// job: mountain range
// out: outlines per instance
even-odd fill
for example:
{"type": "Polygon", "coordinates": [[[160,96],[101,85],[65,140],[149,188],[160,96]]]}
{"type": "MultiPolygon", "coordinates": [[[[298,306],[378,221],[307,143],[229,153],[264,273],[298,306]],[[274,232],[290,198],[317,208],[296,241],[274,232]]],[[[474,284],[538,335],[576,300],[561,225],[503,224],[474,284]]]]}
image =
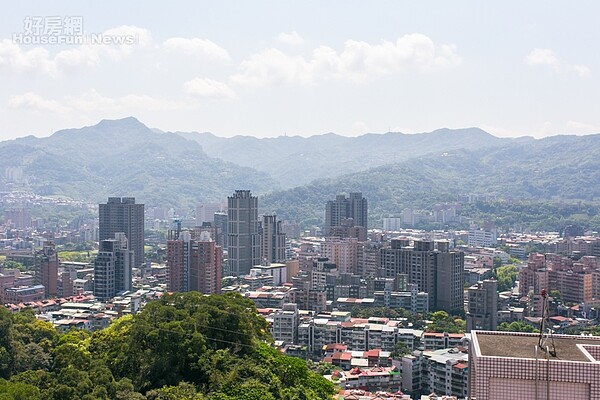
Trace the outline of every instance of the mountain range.
{"type": "Polygon", "coordinates": [[[370,201],[370,213],[376,218],[398,213],[405,207],[427,207],[439,202],[455,200],[459,193],[493,193],[503,198],[541,200],[597,200],[600,196],[600,135],[575,136],[567,135],[536,139],[529,137],[513,139],[496,137],[478,128],[443,129],[421,134],[388,133],[346,137],[330,133],[306,138],[285,136],[263,139],[241,136],[222,138],[209,133],[187,132],[165,132],[150,128],[132,117],[119,120],[104,120],[96,125],[82,128],[61,130],[46,138],[27,137],[0,142],[0,167],[21,167],[26,177],[25,187],[41,194],[67,196],[95,202],[105,201],[106,197],[120,195],[135,196],[149,206],[191,207],[199,202],[222,200],[236,189],[250,189],[261,197],[262,210],[301,221],[316,220],[322,217],[325,201],[338,193],[361,191],[370,201]]]}
{"type": "MultiPolygon", "coordinates": [[[[210,133],[186,132],[175,132],[183,137],[198,142],[208,155],[241,165],[251,167],[268,174],[278,181],[283,188],[289,188],[307,183],[325,177],[334,177],[356,172],[392,163],[397,163],[428,154],[453,151],[462,149],[473,150],[499,146],[509,143],[510,139],[497,138],[478,128],[455,129],[440,129],[429,133],[415,134],[392,133],[378,134],[367,134],[357,137],[347,137],[329,133],[306,138],[297,136],[293,137],[284,136],[260,139],[246,136],[237,136],[230,138],[218,137],[210,133]]],[[[523,138],[522,141],[529,142],[532,138],[523,138]]]]}
{"type": "Polygon", "coordinates": [[[110,195],[129,195],[137,197],[147,204],[182,207],[193,206],[196,202],[218,199],[240,187],[250,187],[259,192],[271,191],[278,184],[266,174],[207,156],[200,145],[175,134],[155,132],[133,117],[114,121],[103,120],[96,125],[79,129],[61,130],[46,138],[27,137],[0,143],[0,167],[22,167],[30,188],[39,193],[49,195],[63,195],[95,202],[104,201],[110,195]]]}

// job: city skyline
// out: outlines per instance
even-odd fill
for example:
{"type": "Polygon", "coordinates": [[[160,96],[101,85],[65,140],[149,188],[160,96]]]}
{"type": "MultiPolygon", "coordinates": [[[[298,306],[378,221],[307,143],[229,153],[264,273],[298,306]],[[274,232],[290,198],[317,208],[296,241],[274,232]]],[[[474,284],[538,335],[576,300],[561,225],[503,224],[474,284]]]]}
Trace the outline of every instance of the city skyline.
{"type": "MultiPolygon", "coordinates": [[[[499,137],[599,133],[600,121],[593,108],[598,102],[598,56],[585,44],[600,33],[594,19],[599,6],[591,1],[568,5],[557,2],[507,3],[475,6],[466,2],[394,3],[378,2],[367,7],[357,2],[283,4],[272,2],[245,4],[182,3],[180,8],[169,9],[169,19],[159,3],[131,2],[110,7],[62,1],[51,5],[40,1],[13,5],[5,11],[5,23],[0,29],[0,67],[2,82],[0,93],[0,140],[30,135],[46,136],[58,129],[91,125],[99,120],[135,116],[154,128],[177,131],[209,131],[219,136],[247,135],[267,138],[288,135],[308,136],[332,132],[347,136],[392,131],[410,133],[477,126],[499,137]],[[45,34],[30,32],[38,23],[44,27],[57,19],[66,30],[65,18],[82,17],[83,44],[32,44],[45,34]]],[[[57,43],[68,43],[74,32],[67,32],[57,43]]]]}

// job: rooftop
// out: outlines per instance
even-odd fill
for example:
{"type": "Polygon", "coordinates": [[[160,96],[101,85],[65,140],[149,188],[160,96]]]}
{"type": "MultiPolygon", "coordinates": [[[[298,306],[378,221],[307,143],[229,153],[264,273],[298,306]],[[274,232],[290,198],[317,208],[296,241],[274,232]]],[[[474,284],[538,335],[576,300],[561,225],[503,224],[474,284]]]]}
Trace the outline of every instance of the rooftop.
{"type": "MultiPolygon", "coordinates": [[[[536,354],[535,349],[538,343],[539,338],[538,334],[533,334],[509,332],[498,332],[476,331],[472,333],[476,353],[481,356],[521,358],[536,359],[536,354]]],[[[595,358],[588,355],[584,347],[589,348],[589,346],[600,346],[600,337],[579,336],[565,335],[553,335],[556,352],[556,357],[550,356],[550,360],[563,361],[594,362],[595,358]]],[[[538,352],[537,357],[541,359],[546,357],[545,352],[538,352]]],[[[545,343],[551,347],[552,340],[548,338],[545,343]]]]}

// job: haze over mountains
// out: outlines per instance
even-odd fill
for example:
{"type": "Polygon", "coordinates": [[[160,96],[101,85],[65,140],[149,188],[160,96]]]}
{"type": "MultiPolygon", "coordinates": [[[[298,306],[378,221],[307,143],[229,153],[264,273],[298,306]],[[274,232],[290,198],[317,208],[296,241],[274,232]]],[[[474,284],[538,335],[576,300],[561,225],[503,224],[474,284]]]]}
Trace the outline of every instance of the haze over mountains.
{"type": "Polygon", "coordinates": [[[27,182],[23,186],[42,194],[64,195],[94,202],[104,201],[108,195],[132,195],[149,205],[190,207],[199,202],[223,199],[235,189],[246,188],[261,196],[261,208],[266,212],[276,212],[281,217],[302,220],[321,217],[324,201],[338,193],[361,190],[369,200],[372,215],[398,214],[405,207],[430,205],[442,201],[453,201],[459,193],[493,193],[505,198],[528,199],[597,200],[600,194],[600,135],[551,137],[543,139],[523,138],[516,139],[498,138],[477,128],[452,130],[442,129],[429,133],[407,135],[399,133],[369,134],[353,138],[336,135],[331,133],[307,138],[286,136],[264,139],[240,136],[221,138],[209,133],[163,132],[151,129],[132,117],[119,120],[104,120],[94,126],[59,131],[46,138],[27,137],[0,143],[0,167],[22,167],[27,182]]]}
{"type": "MultiPolygon", "coordinates": [[[[510,139],[497,138],[478,128],[456,129],[440,129],[430,133],[416,134],[389,133],[383,134],[367,134],[357,137],[347,137],[329,133],[306,138],[297,136],[293,137],[284,136],[262,139],[246,136],[237,136],[230,138],[222,138],[209,133],[193,133],[177,132],[177,134],[200,143],[208,155],[266,172],[279,181],[282,187],[289,188],[308,183],[316,179],[339,176],[391,163],[396,163],[428,154],[452,151],[462,149],[480,149],[509,143],[510,139]],[[264,154],[257,163],[257,154],[264,154]]],[[[525,137],[525,141],[534,140],[525,137]]]]}

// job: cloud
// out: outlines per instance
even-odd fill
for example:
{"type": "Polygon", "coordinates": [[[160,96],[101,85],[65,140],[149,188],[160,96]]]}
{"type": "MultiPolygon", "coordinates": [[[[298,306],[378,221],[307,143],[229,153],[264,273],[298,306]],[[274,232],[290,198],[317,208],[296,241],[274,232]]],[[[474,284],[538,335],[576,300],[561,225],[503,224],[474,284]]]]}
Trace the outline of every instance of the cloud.
{"type": "Polygon", "coordinates": [[[121,108],[136,110],[164,111],[185,110],[189,110],[195,108],[196,105],[192,103],[167,99],[148,95],[139,95],[132,94],[117,98],[117,103],[120,109],[121,108]]]}
{"type": "Polygon", "coordinates": [[[371,131],[367,124],[363,121],[355,121],[352,125],[350,133],[351,136],[359,136],[367,133],[371,131]]]}
{"type": "Polygon", "coordinates": [[[228,98],[231,99],[236,97],[235,92],[226,84],[215,80],[204,78],[195,78],[184,83],[184,92],[194,96],[206,98],[217,98],[224,99],[228,98]]]}
{"type": "Polygon", "coordinates": [[[187,56],[194,56],[203,57],[216,60],[230,60],[230,57],[227,51],[210,40],[197,38],[193,38],[189,39],[185,38],[174,37],[166,40],[163,45],[166,49],[175,52],[180,52],[187,56]]]}
{"type": "MultiPolygon", "coordinates": [[[[124,44],[119,45],[122,49],[131,50],[131,44],[135,44],[142,47],[145,47],[151,44],[152,40],[150,30],[132,25],[123,25],[118,27],[112,28],[104,31],[102,36],[116,37],[125,37],[131,39],[124,44]]],[[[118,41],[111,41],[113,42],[109,45],[113,47],[118,44],[118,41]]]]}
{"type": "Polygon", "coordinates": [[[302,56],[287,54],[273,47],[252,55],[241,63],[240,72],[231,77],[231,83],[247,86],[258,86],[288,84],[307,84],[322,80],[341,80],[364,81],[396,73],[410,71],[425,71],[443,68],[450,68],[459,65],[462,61],[454,45],[436,45],[428,36],[421,34],[411,34],[400,37],[395,42],[387,41],[377,44],[372,44],[363,41],[347,40],[341,52],[326,46],[321,46],[313,50],[311,57],[307,59],[302,56]]]}
{"type": "Polygon", "coordinates": [[[99,110],[101,111],[108,110],[113,110],[118,108],[118,101],[112,98],[104,96],[97,92],[96,89],[91,89],[79,95],[70,95],[64,96],[62,102],[73,110],[81,112],[91,112],[99,110]]]}
{"type": "Polygon", "coordinates": [[[591,71],[588,66],[580,64],[571,64],[559,59],[552,49],[535,48],[527,55],[525,61],[527,65],[534,67],[542,66],[549,67],[557,72],[564,71],[570,71],[575,73],[579,76],[583,78],[591,76],[591,71]]]}
{"type": "Polygon", "coordinates": [[[310,62],[299,56],[290,56],[277,49],[271,48],[252,55],[240,64],[241,73],[234,75],[230,78],[233,83],[245,86],[257,87],[272,84],[309,83],[313,78],[313,68],[310,62]]]}
{"type": "Polygon", "coordinates": [[[32,92],[28,92],[21,95],[13,96],[9,99],[8,104],[9,108],[16,109],[24,109],[34,111],[41,111],[55,113],[66,113],[70,111],[69,107],[64,106],[57,101],[47,100],[32,92]]]}
{"type": "Polygon", "coordinates": [[[600,133],[600,125],[595,125],[574,121],[568,121],[566,124],[566,132],[574,134],[595,134],[600,133]]]}
{"type": "Polygon", "coordinates": [[[560,68],[560,63],[558,59],[552,50],[548,49],[534,48],[529,54],[526,58],[527,64],[531,66],[541,65],[545,65],[550,66],[554,68],[560,68]]]}
{"type": "Polygon", "coordinates": [[[58,113],[82,113],[87,114],[121,112],[126,111],[130,112],[145,111],[160,111],[191,110],[198,107],[198,103],[187,101],[180,101],[172,100],[150,95],[131,94],[113,98],[105,96],[99,93],[95,89],[91,89],[78,95],[70,95],[64,96],[59,100],[52,100],[46,99],[38,94],[30,92],[20,95],[13,96],[9,99],[8,106],[13,109],[31,110],[58,113]]]}
{"type": "Polygon", "coordinates": [[[288,33],[284,32],[283,32],[278,35],[278,41],[284,44],[295,46],[301,45],[304,43],[304,39],[295,31],[293,31],[288,33]]]}
{"type": "Polygon", "coordinates": [[[64,50],[56,54],[53,61],[56,70],[63,72],[70,72],[97,66],[100,62],[101,56],[101,50],[98,46],[85,45],[72,49],[64,50]]]}
{"type": "Polygon", "coordinates": [[[119,27],[109,29],[99,34],[92,34],[85,36],[87,40],[81,45],[70,45],[67,49],[56,52],[54,56],[44,47],[39,46],[28,50],[8,39],[0,40],[0,68],[19,74],[35,74],[48,75],[52,77],[58,77],[66,73],[71,73],[97,66],[104,57],[114,60],[119,60],[130,55],[135,48],[148,46],[151,42],[151,36],[149,31],[141,27],[123,25],[119,27]]]}
{"type": "Polygon", "coordinates": [[[12,72],[28,74],[29,73],[40,73],[53,75],[56,74],[56,66],[50,59],[49,52],[45,49],[41,47],[37,47],[30,50],[25,51],[18,45],[7,39],[3,39],[0,43],[0,68],[8,70],[12,72]]]}
{"type": "Polygon", "coordinates": [[[570,66],[571,69],[577,74],[581,77],[589,77],[591,76],[591,72],[590,68],[584,65],[581,65],[575,64],[570,66]]]}

